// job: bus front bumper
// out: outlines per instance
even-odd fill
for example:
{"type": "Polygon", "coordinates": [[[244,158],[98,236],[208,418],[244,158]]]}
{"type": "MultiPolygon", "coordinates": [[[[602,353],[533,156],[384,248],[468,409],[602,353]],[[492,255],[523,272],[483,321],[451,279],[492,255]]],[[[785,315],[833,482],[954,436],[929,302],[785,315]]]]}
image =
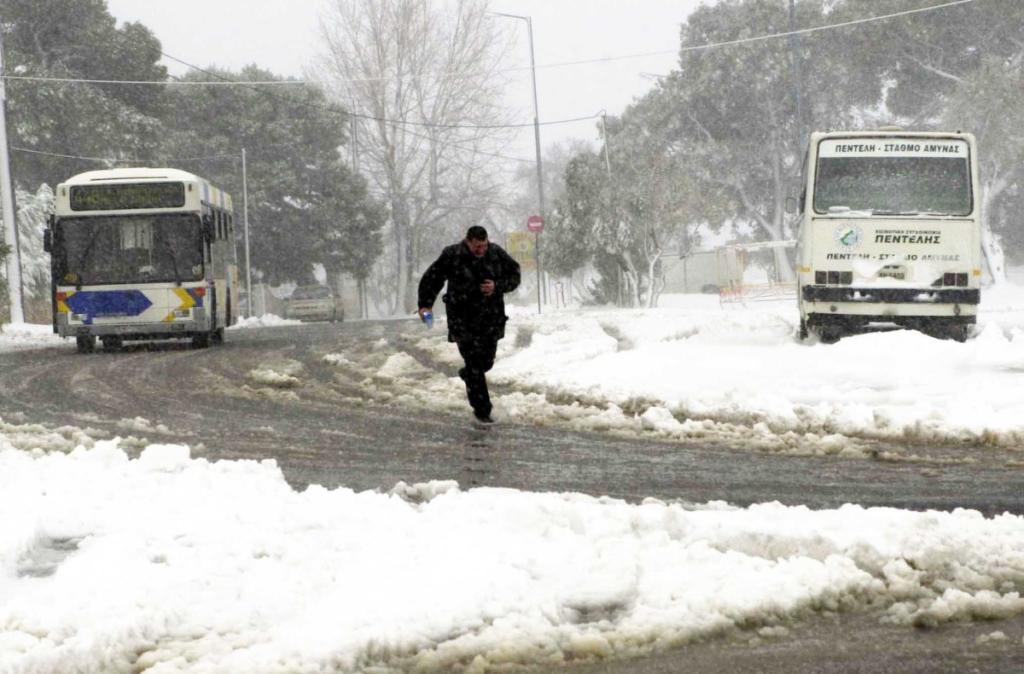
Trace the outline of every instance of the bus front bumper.
{"type": "Polygon", "coordinates": [[[821,302],[908,304],[948,304],[977,305],[980,301],[980,289],[966,288],[865,288],[834,286],[807,285],[802,287],[802,296],[805,301],[821,302]]]}
{"type": "Polygon", "coordinates": [[[801,288],[801,309],[804,316],[845,316],[856,317],[862,321],[901,323],[900,318],[948,317],[952,322],[975,323],[980,297],[980,290],[975,288],[876,288],[806,285],[801,288]]]}

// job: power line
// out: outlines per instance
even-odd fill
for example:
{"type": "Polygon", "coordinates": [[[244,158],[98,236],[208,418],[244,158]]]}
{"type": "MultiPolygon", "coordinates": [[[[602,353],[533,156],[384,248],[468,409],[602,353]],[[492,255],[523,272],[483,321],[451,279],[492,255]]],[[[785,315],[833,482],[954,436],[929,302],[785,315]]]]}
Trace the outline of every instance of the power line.
{"type": "Polygon", "coordinates": [[[176,81],[158,80],[119,80],[86,78],[4,75],[4,80],[37,81],[56,83],[76,83],[114,85],[181,86],[267,85],[308,85],[320,82],[316,80],[299,80],[295,79],[279,80],[256,80],[252,81],[236,80],[210,81],[194,81],[180,80],[176,81]]]}
{"type": "MultiPolygon", "coordinates": [[[[698,51],[808,34],[940,10],[973,3],[977,0],[954,0],[941,4],[820,26],[700,45],[685,46],[671,51],[660,51],[540,65],[536,68],[552,68],[601,63],[686,52],[698,51]]],[[[3,79],[26,81],[41,81],[59,83],[115,84],[120,85],[216,85],[227,86],[298,85],[321,84],[328,82],[356,82],[411,78],[372,78],[337,80],[287,80],[247,81],[231,80],[161,51],[161,55],[193,69],[217,78],[217,80],[197,81],[178,80],[174,82],[160,81],[112,80],[5,75],[3,79]]],[[[494,124],[441,124],[410,120],[400,120],[350,111],[346,111],[349,116],[381,123],[439,129],[496,130],[534,127],[536,123],[494,124]]],[[[592,120],[599,118],[600,114],[540,122],[538,126],[553,126],[592,120]]],[[[527,160],[466,148],[462,148],[477,154],[518,161],[527,160]]],[[[525,70],[521,67],[496,71],[497,73],[525,70]]]]}
{"type": "Polygon", "coordinates": [[[699,45],[686,46],[670,51],[658,51],[600,58],[538,65],[537,68],[552,68],[610,62],[654,56],[661,56],[686,52],[692,52],[801,35],[892,19],[910,15],[940,10],[976,2],[978,0],[954,0],[943,4],[908,10],[814,27],[718,42],[699,45]]]}
{"type": "MultiPolygon", "coordinates": [[[[536,65],[536,69],[546,69],[603,63],[704,50],[807,34],[925,13],[973,3],[978,0],[954,0],[940,4],[808,28],[684,47],[673,49],[536,65]]],[[[224,86],[235,85],[252,85],[265,86],[356,83],[382,81],[402,81],[429,77],[438,78],[449,77],[455,73],[440,73],[421,76],[388,76],[363,78],[263,80],[245,81],[222,79],[218,81],[180,81],[173,82],[154,80],[121,80],[4,75],[4,80],[41,81],[57,83],[80,83],[122,85],[224,86]]],[[[526,65],[493,71],[498,74],[530,70],[526,65]]],[[[191,68],[202,69],[162,52],[164,56],[191,68]]],[[[581,117],[550,122],[546,124],[567,123],[593,117],[581,117]]],[[[534,126],[530,123],[510,126],[534,126]]],[[[490,128],[484,126],[468,128],[490,128]]]]}
{"type": "MultiPolygon", "coordinates": [[[[323,84],[331,81],[309,80],[259,80],[249,81],[224,79],[215,81],[190,81],[186,80],[170,81],[115,80],[82,78],[61,78],[34,76],[3,75],[5,80],[42,82],[56,84],[80,84],[170,86],[252,86],[275,85],[302,85],[323,84]]],[[[486,130],[525,128],[533,128],[534,122],[506,124],[448,124],[409,120],[401,120],[348,111],[347,114],[359,118],[384,123],[417,126],[428,128],[455,129],[486,130]]],[[[543,126],[560,125],[595,119],[598,115],[590,115],[539,122],[543,126]]]]}
{"type": "MultiPolygon", "coordinates": [[[[149,163],[154,160],[125,157],[99,157],[56,153],[21,147],[11,147],[11,151],[59,158],[103,162],[140,163],[149,163]]],[[[446,143],[446,145],[469,152],[473,154],[533,164],[535,160],[509,156],[468,147],[452,143],[446,143]]],[[[173,157],[164,157],[160,161],[200,161],[216,159],[239,159],[239,154],[226,154],[187,158],[173,157]]],[[[161,51],[162,55],[189,67],[214,77],[222,77],[213,72],[194,65],[161,51]]],[[[257,151],[277,147],[298,147],[303,144],[296,143],[265,144],[251,149],[257,151]]],[[[406,133],[422,139],[434,140],[427,136],[406,130],[406,133]]],[[[227,83],[236,84],[251,84],[248,82],[226,81],[227,83]]],[[[321,110],[334,111],[324,106],[315,106],[321,110]]],[[[313,107],[313,103],[307,103],[305,107],[309,108],[313,107]]],[[[261,95],[268,93],[260,91],[261,95]]],[[[354,114],[348,111],[344,114],[354,114]]]]}
{"type": "MultiPolygon", "coordinates": [[[[935,11],[972,3],[977,0],[954,0],[941,4],[820,26],[700,45],[692,45],[669,51],[659,51],[538,65],[537,68],[553,68],[600,63],[704,50],[807,34],[935,11]]],[[[162,56],[219,79],[200,81],[178,80],[170,81],[114,80],[79,78],[62,78],[10,75],[2,75],[7,80],[71,83],[128,85],[212,86],[216,85],[245,86],[322,84],[326,82],[359,82],[409,78],[357,78],[342,80],[263,80],[247,81],[231,80],[161,51],[162,56]]],[[[433,128],[491,130],[533,127],[533,123],[483,125],[445,124],[390,119],[346,110],[351,116],[372,121],[433,128]]],[[[27,148],[11,147],[13,151],[63,158],[96,161],[145,163],[149,161],[142,159],[90,157],[46,152],[27,148]]],[[[488,152],[451,143],[446,144],[475,154],[532,164],[534,160],[488,152]]],[[[556,125],[592,120],[601,117],[600,113],[593,115],[541,122],[541,126],[556,125]]],[[[186,159],[172,158],[178,161],[191,161],[234,157],[234,155],[216,155],[186,159]]],[[[525,66],[496,71],[498,73],[525,70],[525,66]]],[[[430,140],[430,138],[407,130],[410,135],[430,140]]],[[[326,110],[325,106],[316,106],[326,110]]]]}
{"type": "MultiPolygon", "coordinates": [[[[126,157],[101,157],[77,155],[49,152],[35,149],[20,147],[11,147],[10,150],[18,152],[59,158],[103,162],[148,163],[155,161],[174,161],[179,162],[224,159],[240,160],[240,153],[211,155],[194,157],[168,157],[164,156],[145,159],[126,157]]],[[[292,147],[305,147],[305,143],[277,143],[261,145],[246,149],[257,152],[273,148],[292,147]]]]}
{"type": "MultiPolygon", "coordinates": [[[[66,154],[49,152],[27,148],[11,146],[10,150],[18,152],[60,158],[104,162],[148,163],[154,161],[151,159],[142,159],[126,157],[97,157],[66,154]]],[[[227,158],[239,159],[239,155],[233,154],[231,155],[213,155],[202,157],[179,158],[175,157],[169,157],[165,159],[177,161],[194,161],[227,158]]]]}
{"type": "MultiPolygon", "coordinates": [[[[533,164],[535,160],[509,156],[485,151],[460,145],[449,141],[443,144],[448,146],[467,151],[475,155],[480,155],[533,164]]],[[[234,82],[213,71],[201,67],[161,51],[161,55],[192,69],[227,82],[234,82]]],[[[339,109],[316,104],[308,101],[300,104],[307,109],[314,109],[334,113],[338,113],[339,109]]],[[[345,110],[344,114],[358,118],[375,120],[389,123],[393,121],[345,110]]],[[[427,140],[434,141],[435,139],[406,129],[404,132],[415,137],[427,140]]],[[[280,101],[274,92],[255,90],[262,95],[268,95],[280,101]]],[[[402,120],[398,123],[407,123],[402,120]]],[[[241,84],[249,84],[247,81],[241,84]]]]}

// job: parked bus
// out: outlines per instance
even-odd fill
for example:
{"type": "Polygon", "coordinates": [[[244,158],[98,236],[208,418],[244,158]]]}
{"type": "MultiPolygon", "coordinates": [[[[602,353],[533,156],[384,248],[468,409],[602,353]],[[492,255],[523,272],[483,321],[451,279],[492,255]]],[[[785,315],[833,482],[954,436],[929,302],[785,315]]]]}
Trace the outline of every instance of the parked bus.
{"type": "Polygon", "coordinates": [[[44,235],[44,246],[51,255],[54,332],[62,336],[75,336],[79,353],[94,351],[98,336],[105,348],[119,348],[125,340],[190,338],[198,348],[223,341],[224,329],[236,321],[238,302],[237,259],[234,243],[232,197],[196,175],[170,168],[136,168],[92,171],[77,175],[57,186],[54,212],[44,235]]]}
{"type": "Polygon", "coordinates": [[[976,320],[980,297],[981,243],[976,146],[974,136],[964,133],[886,131],[812,133],[806,157],[798,245],[798,294],[801,339],[815,332],[824,342],[833,342],[845,335],[866,330],[899,327],[915,329],[937,337],[964,341],[976,320]]]}

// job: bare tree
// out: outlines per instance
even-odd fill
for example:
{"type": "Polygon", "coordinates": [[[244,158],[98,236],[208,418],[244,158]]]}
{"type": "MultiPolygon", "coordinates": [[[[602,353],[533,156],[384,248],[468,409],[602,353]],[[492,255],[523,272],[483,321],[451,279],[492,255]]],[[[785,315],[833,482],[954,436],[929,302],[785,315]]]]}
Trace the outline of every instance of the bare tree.
{"type": "Polygon", "coordinates": [[[504,185],[494,158],[508,132],[500,103],[503,86],[499,63],[509,44],[488,12],[486,0],[455,0],[445,4],[424,0],[332,0],[320,22],[325,51],[319,65],[332,93],[355,114],[359,169],[366,174],[389,206],[392,234],[389,249],[395,265],[378,265],[378,269],[393,268],[394,290],[390,313],[412,312],[415,306],[414,274],[436,253],[435,239],[453,234],[456,226],[482,219],[504,185]]]}

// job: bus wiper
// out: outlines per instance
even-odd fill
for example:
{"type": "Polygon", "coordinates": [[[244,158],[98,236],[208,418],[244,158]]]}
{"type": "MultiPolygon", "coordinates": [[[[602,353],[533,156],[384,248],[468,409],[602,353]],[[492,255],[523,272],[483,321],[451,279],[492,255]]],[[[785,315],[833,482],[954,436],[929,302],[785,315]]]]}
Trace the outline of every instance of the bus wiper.
{"type": "Polygon", "coordinates": [[[895,211],[897,210],[872,209],[871,214],[874,215],[884,215],[897,216],[906,216],[916,215],[920,214],[916,211],[895,211]]]}
{"type": "MultiPolygon", "coordinates": [[[[87,262],[90,258],[93,248],[98,238],[99,232],[95,228],[86,246],[79,257],[77,268],[83,270],[88,269],[87,262]]],[[[84,273],[76,273],[76,290],[80,291],[84,282],[83,277],[84,273]]]]}
{"type": "Polygon", "coordinates": [[[852,209],[847,206],[837,205],[839,206],[830,206],[828,209],[828,214],[833,215],[841,215],[855,217],[863,217],[871,215],[873,211],[858,209],[852,209]]]}
{"type": "Polygon", "coordinates": [[[164,241],[162,247],[166,252],[171,261],[174,272],[175,281],[177,286],[181,286],[182,282],[181,276],[178,267],[175,247],[168,241],[164,241]]]}
{"type": "Polygon", "coordinates": [[[172,264],[174,270],[175,280],[177,286],[181,286],[182,280],[179,272],[177,263],[176,256],[172,254],[171,256],[172,264]]]}

